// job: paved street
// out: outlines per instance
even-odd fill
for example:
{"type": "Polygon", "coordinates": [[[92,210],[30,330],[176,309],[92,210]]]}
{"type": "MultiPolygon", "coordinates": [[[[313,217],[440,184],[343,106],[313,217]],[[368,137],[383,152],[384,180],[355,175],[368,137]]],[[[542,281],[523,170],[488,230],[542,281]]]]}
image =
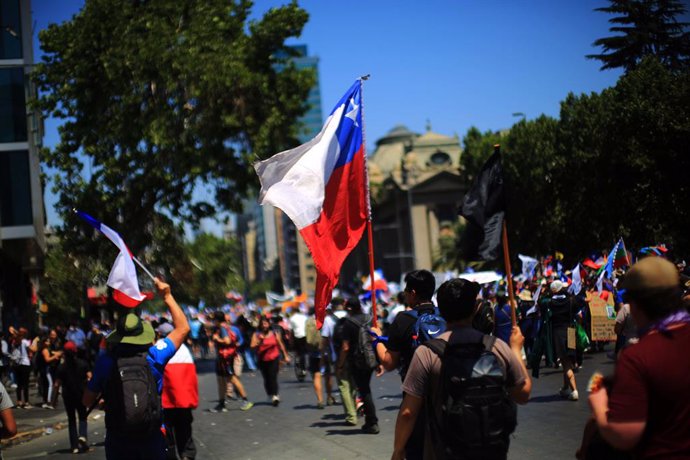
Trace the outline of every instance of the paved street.
{"type": "MultiPolygon", "coordinates": [[[[397,373],[389,373],[378,379],[372,384],[382,433],[378,435],[365,435],[356,427],[345,427],[341,407],[327,407],[323,410],[317,410],[310,382],[298,383],[291,368],[282,369],[280,376],[281,405],[275,409],[266,401],[260,374],[244,374],[242,379],[256,405],[247,413],[239,410],[239,403],[231,403],[227,413],[210,413],[207,409],[213,405],[216,392],[215,376],[210,362],[200,362],[199,367],[201,401],[199,409],[195,412],[194,433],[197,444],[199,459],[241,459],[278,458],[307,460],[312,459],[384,459],[389,457],[392,447],[395,419],[400,401],[400,382],[397,373]]],[[[563,401],[555,395],[561,384],[561,371],[553,369],[542,369],[541,378],[534,381],[531,403],[519,409],[519,424],[511,444],[510,459],[552,459],[573,458],[589,411],[586,399],[585,386],[592,372],[598,370],[607,373],[613,371],[613,364],[605,356],[605,352],[586,356],[583,370],[577,376],[581,399],[577,402],[563,401]]],[[[21,445],[4,450],[5,459],[43,458],[60,459],[74,458],[68,451],[67,429],[63,429],[21,445]]],[[[102,443],[104,432],[103,417],[90,424],[90,441],[93,445],[93,451],[78,458],[82,459],[105,459],[102,443]]]]}

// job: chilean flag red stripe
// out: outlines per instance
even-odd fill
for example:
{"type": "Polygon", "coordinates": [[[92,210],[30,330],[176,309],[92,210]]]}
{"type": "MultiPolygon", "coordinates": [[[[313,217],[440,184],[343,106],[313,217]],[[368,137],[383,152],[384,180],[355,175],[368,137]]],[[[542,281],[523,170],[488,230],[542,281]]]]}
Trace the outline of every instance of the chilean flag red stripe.
{"type": "Polygon", "coordinates": [[[310,250],[317,270],[315,305],[317,324],[321,327],[326,307],[330,301],[333,288],[337,285],[341,266],[347,256],[360,240],[368,217],[368,189],[362,127],[361,100],[361,81],[356,81],[336,105],[319,134],[312,140],[291,150],[285,151],[255,165],[262,187],[259,202],[263,204],[269,203],[283,210],[295,224],[310,250]]]}
{"type": "Polygon", "coordinates": [[[196,408],[198,405],[198,381],[195,366],[192,355],[188,347],[183,343],[165,367],[163,377],[162,406],[165,409],[180,408],[196,408]]]}

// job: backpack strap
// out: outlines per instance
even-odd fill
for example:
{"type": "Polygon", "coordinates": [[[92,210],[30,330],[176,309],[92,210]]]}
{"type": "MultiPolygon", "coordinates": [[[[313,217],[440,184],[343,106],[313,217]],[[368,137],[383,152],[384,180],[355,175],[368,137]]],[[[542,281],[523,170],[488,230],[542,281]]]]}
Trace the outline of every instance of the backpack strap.
{"type": "Polygon", "coordinates": [[[441,358],[443,357],[446,348],[447,342],[441,339],[432,339],[420,345],[425,346],[429,348],[433,352],[441,358]]]}
{"type": "Polygon", "coordinates": [[[496,341],[496,336],[484,335],[482,339],[482,343],[484,346],[485,350],[491,352],[496,341]]]}

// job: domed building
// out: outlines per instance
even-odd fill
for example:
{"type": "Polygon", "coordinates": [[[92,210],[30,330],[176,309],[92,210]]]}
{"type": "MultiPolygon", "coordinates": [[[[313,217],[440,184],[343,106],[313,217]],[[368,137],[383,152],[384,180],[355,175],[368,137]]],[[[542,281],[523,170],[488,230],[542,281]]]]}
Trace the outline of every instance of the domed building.
{"type": "MultiPolygon", "coordinates": [[[[428,124],[425,134],[415,133],[402,125],[397,125],[376,142],[376,148],[368,160],[368,171],[371,192],[375,266],[382,269],[388,280],[398,281],[402,275],[414,269],[432,269],[434,257],[439,248],[439,239],[458,219],[457,210],[467,188],[461,177],[460,161],[462,150],[458,136],[447,136],[433,132],[428,124]]],[[[355,257],[359,267],[366,266],[366,245],[355,257]]]]}

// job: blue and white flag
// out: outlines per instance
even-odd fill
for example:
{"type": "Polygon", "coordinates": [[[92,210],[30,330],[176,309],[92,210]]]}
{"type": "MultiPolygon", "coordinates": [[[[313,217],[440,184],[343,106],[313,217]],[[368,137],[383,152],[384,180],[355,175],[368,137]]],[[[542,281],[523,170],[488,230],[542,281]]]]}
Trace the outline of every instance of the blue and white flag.
{"type": "Polygon", "coordinates": [[[531,279],[534,273],[534,271],[538,263],[538,260],[534,258],[520,254],[518,256],[522,264],[522,273],[523,277],[527,280],[531,279]]]}

